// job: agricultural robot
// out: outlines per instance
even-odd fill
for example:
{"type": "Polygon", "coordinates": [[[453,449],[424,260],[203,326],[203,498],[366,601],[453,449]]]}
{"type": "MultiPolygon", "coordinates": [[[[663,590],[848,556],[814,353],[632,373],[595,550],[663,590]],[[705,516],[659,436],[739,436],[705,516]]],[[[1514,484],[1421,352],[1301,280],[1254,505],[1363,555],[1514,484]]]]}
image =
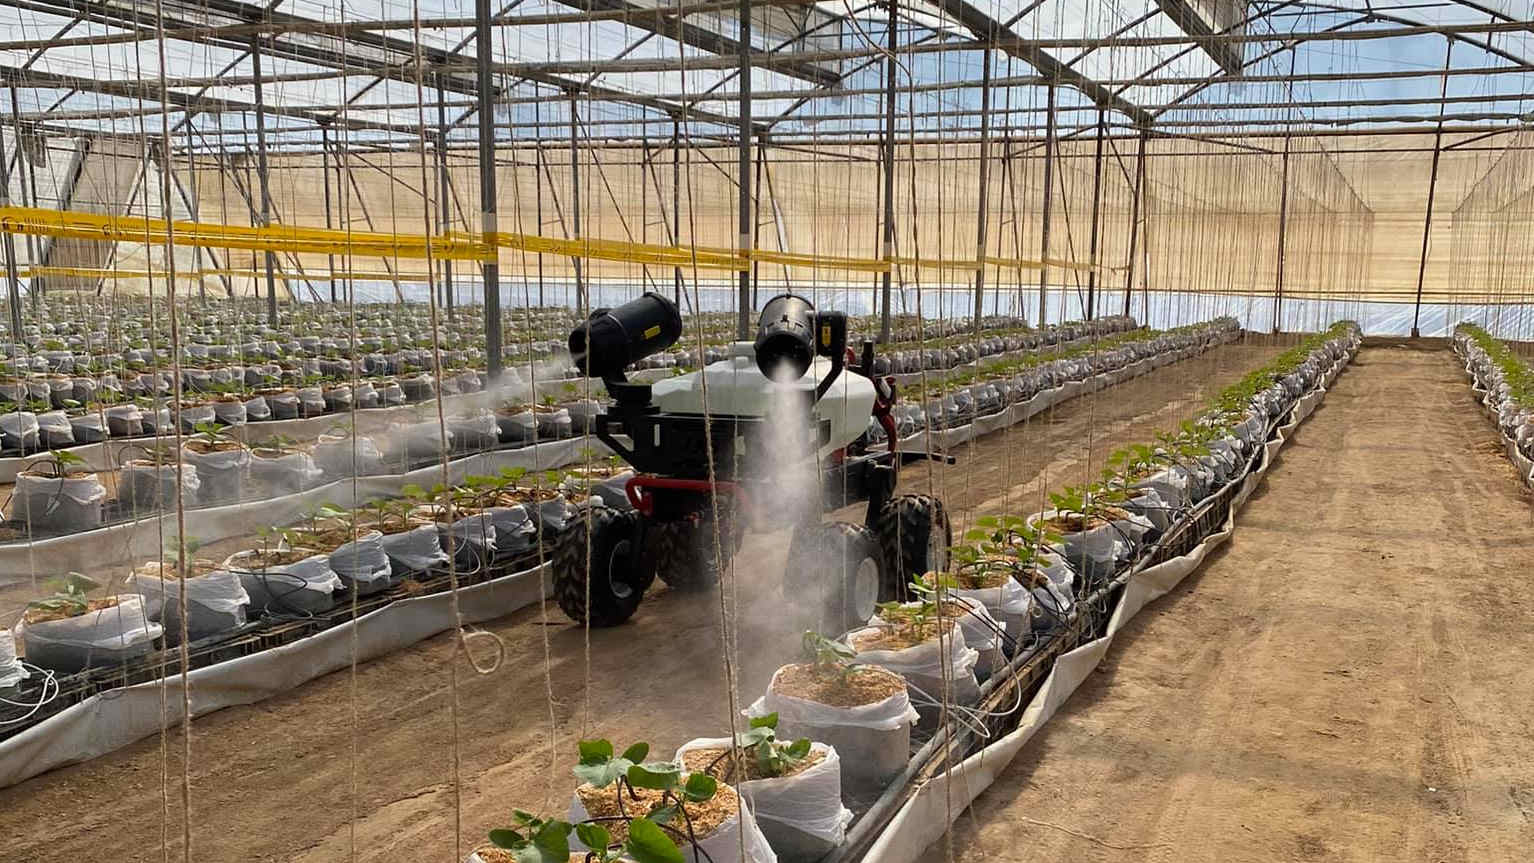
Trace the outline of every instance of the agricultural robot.
{"type": "Polygon", "coordinates": [[[731,344],[727,357],[695,371],[648,384],[629,382],[624,371],[640,360],[672,346],[683,333],[677,306],[660,294],[648,293],[618,308],[596,310],[568,337],[571,356],[581,373],[602,379],[613,403],[596,417],[593,433],[636,471],[624,488],[632,510],[597,507],[589,511],[589,533],[576,523],[562,535],[555,549],[553,579],[558,605],[575,621],[610,627],[628,620],[657,576],[674,589],[703,589],[717,582],[719,570],[739,548],[746,525],[792,528],[784,585],[785,598],[797,605],[814,603],[823,622],[850,627],[866,622],[879,602],[895,598],[912,576],[945,566],[952,532],[942,503],[930,496],[894,494],[901,458],[925,458],[926,453],[901,454],[890,410],[897,397],[893,380],[872,377],[874,345],[864,340],[858,357],[848,347],[846,314],[817,310],[801,296],[786,293],[770,300],[762,312],[755,341],[731,344]],[[825,514],[860,503],[867,504],[861,522],[825,521],[825,514]],[[885,429],[888,447],[865,445],[871,416],[885,429]]]}

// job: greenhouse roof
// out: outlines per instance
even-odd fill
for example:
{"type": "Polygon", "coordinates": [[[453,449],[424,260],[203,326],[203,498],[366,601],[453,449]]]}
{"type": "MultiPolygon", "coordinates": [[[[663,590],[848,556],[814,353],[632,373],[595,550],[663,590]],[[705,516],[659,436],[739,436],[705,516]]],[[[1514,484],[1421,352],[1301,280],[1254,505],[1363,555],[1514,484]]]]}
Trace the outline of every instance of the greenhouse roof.
{"type": "MultiPolygon", "coordinates": [[[[895,4],[896,130],[904,136],[1038,135],[1053,103],[1067,130],[1112,125],[1203,135],[1327,126],[1369,131],[1444,122],[1521,123],[1533,47],[1522,0],[1113,0],[936,0],[895,4]]],[[[251,148],[260,127],[273,150],[318,149],[323,135],[343,136],[351,148],[415,146],[425,137],[466,144],[478,138],[474,4],[461,0],[316,1],[164,0],[160,3],[15,0],[0,17],[0,65],[12,86],[6,111],[16,123],[48,133],[160,136],[167,126],[176,149],[213,152],[251,148]]],[[[736,138],[742,106],[737,2],[696,2],[665,6],[646,0],[494,0],[492,36],[497,135],[503,141],[569,138],[573,111],[588,139],[736,138]]],[[[870,138],[884,128],[890,4],[819,0],[753,0],[750,127],[778,139],[870,138]]]]}

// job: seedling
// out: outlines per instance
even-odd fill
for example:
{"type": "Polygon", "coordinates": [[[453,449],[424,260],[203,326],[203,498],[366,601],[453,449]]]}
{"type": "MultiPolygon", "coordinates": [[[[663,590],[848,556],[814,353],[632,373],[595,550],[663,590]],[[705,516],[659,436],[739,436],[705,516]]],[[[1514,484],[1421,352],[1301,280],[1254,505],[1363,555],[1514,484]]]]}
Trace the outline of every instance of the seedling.
{"type": "Polygon", "coordinates": [[[26,472],[31,474],[34,466],[48,466],[51,471],[50,476],[60,478],[84,473],[87,462],[81,457],[74,453],[64,450],[52,450],[28,465],[26,472]]]}
{"type": "Polygon", "coordinates": [[[776,730],[779,718],[777,712],[750,719],[749,730],[735,734],[735,745],[755,761],[757,775],[770,778],[784,775],[804,762],[811,752],[811,741],[804,737],[787,744],[776,741],[776,730]]]}
{"type": "Polygon", "coordinates": [[[89,607],[86,592],[101,587],[99,583],[78,572],[69,572],[64,578],[51,582],[56,592],[47,598],[30,602],[27,606],[28,610],[39,610],[68,617],[73,617],[85,613],[89,607]]]}

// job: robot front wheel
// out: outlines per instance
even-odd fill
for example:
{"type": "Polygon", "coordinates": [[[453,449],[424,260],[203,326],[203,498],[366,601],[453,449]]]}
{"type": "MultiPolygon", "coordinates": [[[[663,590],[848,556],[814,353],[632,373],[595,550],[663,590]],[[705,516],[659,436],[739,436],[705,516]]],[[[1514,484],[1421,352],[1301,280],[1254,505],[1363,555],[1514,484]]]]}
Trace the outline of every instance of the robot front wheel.
{"type": "Polygon", "coordinates": [[[741,534],[733,519],[725,512],[725,527],[716,550],[712,513],[676,521],[646,523],[640,536],[640,513],[597,506],[590,511],[589,532],[584,520],[573,524],[559,536],[553,558],[553,579],[555,598],[562,611],[575,622],[598,627],[617,626],[632,616],[658,575],[674,590],[704,590],[718,583],[719,551],[726,566],[741,543],[741,534]]]}

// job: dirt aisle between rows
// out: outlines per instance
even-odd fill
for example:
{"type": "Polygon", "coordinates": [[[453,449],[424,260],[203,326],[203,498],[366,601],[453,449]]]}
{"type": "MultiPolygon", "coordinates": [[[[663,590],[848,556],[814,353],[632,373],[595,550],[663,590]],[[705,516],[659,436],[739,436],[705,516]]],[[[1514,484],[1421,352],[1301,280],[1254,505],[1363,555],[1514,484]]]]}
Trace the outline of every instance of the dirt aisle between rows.
{"type": "MultiPolygon", "coordinates": [[[[622,744],[647,739],[662,756],[687,739],[728,730],[728,705],[721,671],[718,591],[691,596],[659,589],[627,626],[590,633],[590,664],[585,660],[585,635],[549,603],[546,624],[535,606],[486,625],[507,643],[506,663],[494,675],[478,676],[462,662],[457,665],[456,731],[462,794],[455,794],[449,637],[440,636],[359,667],[355,688],[348,672],[329,675],[274,699],[201,717],[194,723],[191,792],[194,859],[201,861],[330,863],[351,859],[354,823],[356,860],[461,861],[454,845],[455,795],[461,803],[463,837],[472,846],[517,807],[562,815],[574,781],[569,772],[578,736],[608,736],[622,744]],[[544,679],[546,635],[551,677],[544,679]]],[[[1082,480],[1113,447],[1144,440],[1192,415],[1212,394],[1282,350],[1259,340],[1225,347],[1065,405],[1008,432],[959,448],[956,466],[909,467],[901,479],[906,491],[936,490],[959,516],[1008,495],[1015,509],[1024,495],[1082,480]]],[[[85,764],[55,771],[0,792],[0,833],[8,837],[1,858],[33,861],[160,860],[164,826],[173,855],[180,855],[180,734],[165,737],[169,821],[163,819],[161,739],[157,736],[85,764]],[[72,829],[59,830],[59,813],[68,813],[72,829]]],[[[743,624],[739,643],[741,707],[760,693],[776,666],[795,657],[801,624],[783,611],[778,586],[788,536],[752,534],[736,565],[743,624]]]]}
{"type": "MultiPolygon", "coordinates": [[[[959,821],[950,845],[955,860],[1186,861],[1526,861],[1534,848],[1534,670],[1531,508],[1451,353],[1394,348],[1364,349],[1294,439],[1242,514],[1233,541],[1169,596],[1150,606],[1122,632],[1104,664],[959,821]]],[[[926,851],[927,863],[947,860],[949,846],[942,840],[926,851]]]]}

